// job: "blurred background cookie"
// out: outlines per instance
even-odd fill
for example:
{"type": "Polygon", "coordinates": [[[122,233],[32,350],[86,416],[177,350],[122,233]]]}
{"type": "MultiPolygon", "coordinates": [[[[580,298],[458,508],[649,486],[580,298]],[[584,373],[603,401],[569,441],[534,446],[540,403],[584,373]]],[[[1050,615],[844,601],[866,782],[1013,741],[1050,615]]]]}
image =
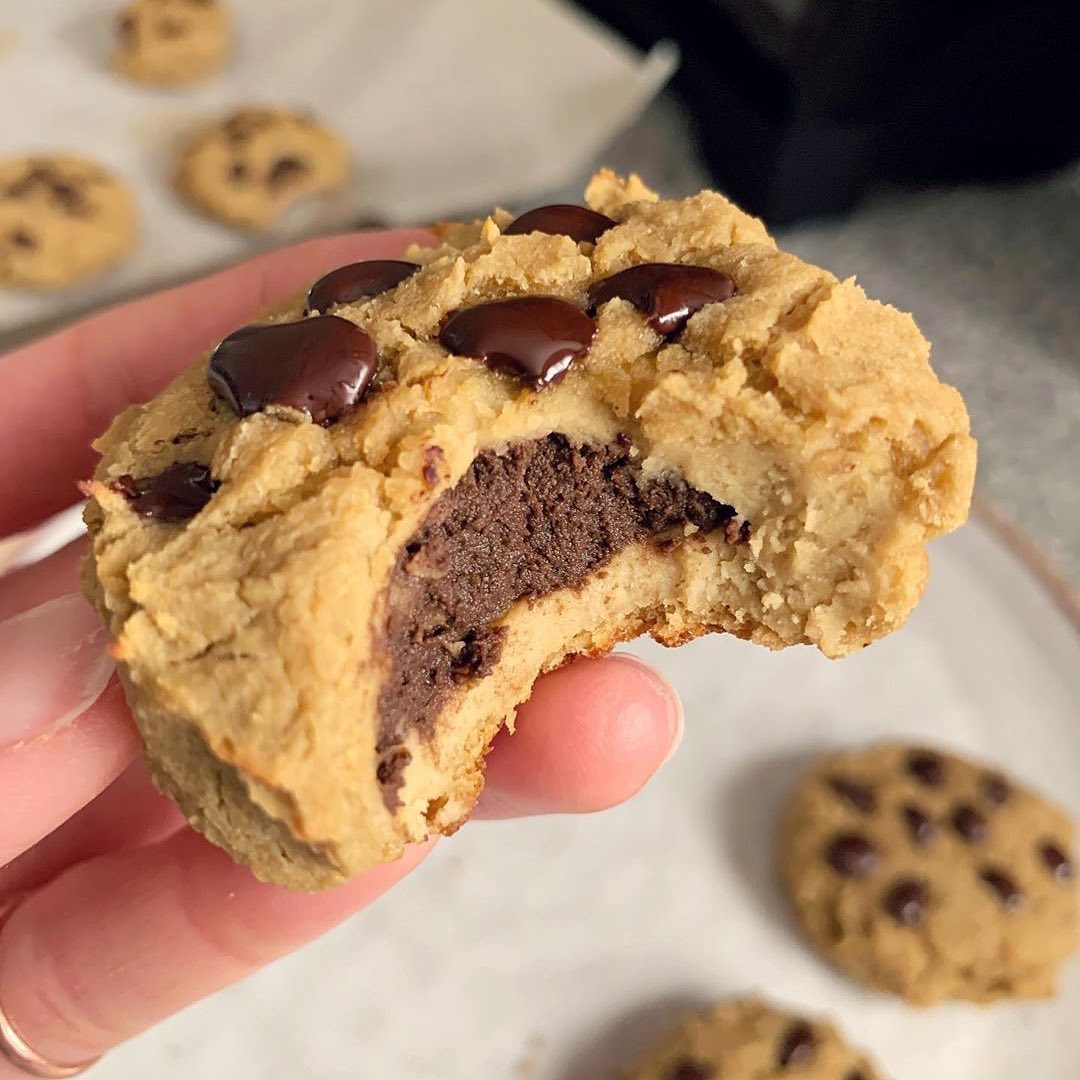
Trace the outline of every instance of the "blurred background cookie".
{"type": "Polygon", "coordinates": [[[120,260],[133,247],[137,217],[134,201],[126,185],[115,175],[95,163],[79,156],[58,154],[0,161],[0,283],[42,289],[60,288],[93,275],[120,260]]]}
{"type": "Polygon", "coordinates": [[[134,0],[116,16],[116,41],[113,64],[115,70],[137,82],[159,85],[182,85],[202,80],[222,69],[231,48],[232,20],[229,11],[216,0],[134,0]]]}
{"type": "Polygon", "coordinates": [[[350,170],[350,152],[345,142],[335,133],[309,116],[280,109],[249,108],[238,111],[203,131],[191,142],[180,162],[176,180],[177,190],[201,210],[223,221],[247,229],[271,228],[301,198],[334,190],[344,185],[350,170]]]}
{"type": "Polygon", "coordinates": [[[820,1019],[811,1020],[788,1013],[756,998],[721,1003],[710,1011],[689,1015],[680,1027],[652,1047],[637,1068],[627,1072],[627,1080],[773,1080],[796,1075],[802,1080],[884,1080],[883,1074],[862,1054],[849,1046],[833,1025],[820,1019]]]}
{"type": "Polygon", "coordinates": [[[836,755],[820,763],[803,779],[788,809],[780,844],[781,869],[801,925],[817,949],[858,981],[925,1005],[948,997],[987,1002],[1005,998],[1039,998],[1054,993],[1058,966],[1077,947],[1077,891],[1071,854],[1074,827],[1062,810],[995,770],[939,751],[900,745],[885,745],[836,755]]]}

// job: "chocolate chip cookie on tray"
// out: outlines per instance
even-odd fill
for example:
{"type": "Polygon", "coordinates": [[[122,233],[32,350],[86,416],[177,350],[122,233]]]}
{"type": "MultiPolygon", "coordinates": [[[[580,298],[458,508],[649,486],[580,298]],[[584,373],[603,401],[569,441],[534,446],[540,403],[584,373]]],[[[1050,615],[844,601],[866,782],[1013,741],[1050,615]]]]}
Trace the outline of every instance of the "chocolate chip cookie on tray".
{"type": "Polygon", "coordinates": [[[481,222],[444,227],[440,245],[330,273],[303,298],[230,335],[151,402],[125,411],[98,443],[103,458],[88,492],[93,551],[85,569],[86,589],[108,624],[153,775],[200,829],[265,878],[297,888],[324,888],[400,853],[405,843],[458,828],[483,785],[483,754],[542,672],[645,632],[670,645],[716,630],[775,648],[807,643],[839,658],[901,627],[927,583],[926,541],[961,525],[968,510],[976,453],[962,399],[930,369],[927,344],[909,316],[867,298],[857,286],[778,250],[762,225],[714,192],[662,201],[638,179],[599,173],[588,186],[586,207],[544,207],[516,220],[500,210],[481,222]]]}

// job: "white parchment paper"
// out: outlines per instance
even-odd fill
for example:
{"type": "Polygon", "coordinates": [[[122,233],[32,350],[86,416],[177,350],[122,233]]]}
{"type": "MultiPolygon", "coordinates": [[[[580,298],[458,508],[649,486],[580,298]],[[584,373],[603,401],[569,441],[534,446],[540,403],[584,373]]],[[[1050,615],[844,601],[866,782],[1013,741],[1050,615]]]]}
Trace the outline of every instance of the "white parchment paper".
{"type": "Polygon", "coordinates": [[[0,331],[45,320],[210,267],[303,233],[347,227],[362,217],[407,224],[514,202],[568,181],[653,97],[675,68],[674,50],[662,46],[645,58],[558,0],[228,0],[238,24],[238,53],[223,74],[195,88],[167,90],[140,87],[113,74],[107,66],[116,0],[14,0],[0,4],[0,97],[5,103],[0,156],[65,149],[87,154],[118,170],[135,188],[143,219],[138,252],[126,264],[95,282],[48,296],[0,289],[0,331]],[[310,108],[351,142],[357,163],[354,181],[342,196],[300,210],[273,237],[253,239],[195,215],[175,198],[169,182],[177,149],[191,129],[231,109],[248,103],[310,108]]]}

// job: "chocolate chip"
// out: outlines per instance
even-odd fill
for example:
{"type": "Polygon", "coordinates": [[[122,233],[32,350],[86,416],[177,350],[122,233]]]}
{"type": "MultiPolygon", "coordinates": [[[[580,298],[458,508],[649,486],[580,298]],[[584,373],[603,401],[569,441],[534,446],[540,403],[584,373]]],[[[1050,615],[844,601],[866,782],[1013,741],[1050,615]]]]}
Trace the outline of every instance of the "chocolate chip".
{"type": "Polygon", "coordinates": [[[937,828],[926,813],[913,804],[906,804],[902,809],[902,814],[912,842],[917,846],[927,846],[935,837],[937,833],[937,828]]]}
{"type": "Polygon", "coordinates": [[[340,417],[360,401],[377,368],[376,346],[368,334],[347,319],[325,315],[288,323],[247,326],[229,335],[216,347],[209,362],[208,380],[212,389],[243,417],[263,410],[272,403],[307,412],[316,423],[326,424],[340,417]]]}
{"type": "Polygon", "coordinates": [[[884,898],[884,909],[899,924],[913,928],[917,927],[922,923],[929,900],[928,891],[924,882],[909,877],[896,881],[884,898]]]}
{"type": "Polygon", "coordinates": [[[838,796],[863,815],[871,815],[876,809],[876,798],[871,788],[842,776],[835,776],[828,779],[827,783],[838,796]]]}
{"type": "Polygon", "coordinates": [[[586,207],[570,204],[554,204],[536,208],[519,216],[503,230],[504,235],[515,235],[535,232],[568,236],[577,242],[595,243],[599,236],[617,224],[614,220],[586,207]]]}
{"type": "Polygon", "coordinates": [[[130,14],[122,14],[117,20],[116,26],[118,35],[124,44],[129,44],[133,43],[136,35],[137,27],[137,21],[134,15],[130,14]]]}
{"type": "Polygon", "coordinates": [[[799,1020],[791,1026],[782,1038],[777,1054],[777,1061],[781,1069],[806,1066],[812,1061],[816,1053],[817,1041],[811,1025],[799,1020]]]}
{"type": "Polygon", "coordinates": [[[989,826],[985,817],[973,806],[969,804],[963,804],[956,807],[950,819],[954,830],[965,842],[975,844],[984,842],[989,836],[989,826]]]}
{"type": "Polygon", "coordinates": [[[440,478],[440,470],[445,460],[444,450],[436,444],[425,449],[424,454],[424,462],[422,468],[422,474],[425,485],[430,489],[436,486],[440,478]]]}
{"type": "Polygon", "coordinates": [[[593,285],[589,291],[589,302],[592,310],[617,297],[629,302],[645,315],[650,326],[659,334],[671,335],[681,330],[690,316],[705,305],[728,300],[735,292],[734,282],[728,274],[706,267],[666,263],[647,263],[631,267],[593,285]]]}
{"type": "Polygon", "coordinates": [[[165,522],[175,523],[193,518],[207,503],[220,484],[212,478],[208,466],[190,462],[173,464],[157,475],[136,479],[127,474],[118,477],[111,486],[127,498],[133,510],[142,516],[165,522]]]}
{"type": "Polygon", "coordinates": [[[862,1069],[856,1068],[847,1073],[844,1080],[869,1080],[866,1073],[864,1073],[862,1069]]]}
{"type": "Polygon", "coordinates": [[[981,792],[986,799],[992,803],[999,806],[1004,804],[1009,798],[1011,793],[1011,787],[1003,775],[995,773],[988,773],[981,778],[980,785],[981,792]]]}
{"type": "Polygon", "coordinates": [[[159,20],[158,27],[162,37],[169,38],[176,38],[184,35],[187,29],[184,24],[174,19],[165,17],[159,20]]]}
{"type": "Polygon", "coordinates": [[[684,1059],[675,1064],[667,1074],[667,1080],[712,1080],[716,1077],[716,1073],[712,1066],[696,1060],[684,1059]]]}
{"type": "Polygon", "coordinates": [[[232,182],[237,183],[245,181],[249,175],[249,168],[245,161],[236,160],[230,163],[228,170],[228,177],[232,182]]]}
{"type": "Polygon", "coordinates": [[[1009,911],[1017,910],[1023,900],[1023,893],[1011,877],[1005,872],[993,867],[985,867],[980,872],[980,878],[993,889],[1005,909],[1009,911]]]}
{"type": "Polygon", "coordinates": [[[879,861],[879,854],[875,846],[863,836],[855,833],[844,833],[835,838],[826,846],[825,857],[830,866],[841,876],[852,878],[865,878],[873,872],[879,861]]]}
{"type": "Polygon", "coordinates": [[[380,749],[381,759],[376,771],[376,778],[382,789],[384,800],[388,808],[393,810],[402,804],[398,792],[404,781],[404,772],[411,760],[411,752],[403,746],[393,746],[385,750],[380,749]]]}
{"type": "Polygon", "coordinates": [[[284,156],[277,159],[269,171],[267,181],[271,188],[276,188],[292,182],[310,171],[309,165],[304,161],[294,156],[284,156]]]}
{"type": "Polygon", "coordinates": [[[328,311],[331,307],[377,296],[393,288],[420,270],[419,264],[400,260],[370,260],[339,267],[320,278],[310,289],[307,299],[307,312],[328,311]]]}
{"type": "Polygon", "coordinates": [[[1045,842],[1040,847],[1040,855],[1044,864],[1056,880],[1065,883],[1071,881],[1073,876],[1073,869],[1071,861],[1062,849],[1052,842],[1045,842]]]}
{"type": "Polygon", "coordinates": [[[908,773],[928,787],[940,787],[944,781],[945,773],[944,763],[939,755],[926,751],[914,751],[908,756],[906,766],[908,773]]]}
{"type": "Polygon", "coordinates": [[[574,362],[587,354],[595,331],[595,324],[591,318],[572,304],[552,296],[530,296],[485,303],[456,312],[444,324],[439,335],[439,343],[451,353],[481,360],[494,369],[514,376],[536,391],[562,377],[574,362]]]}
{"type": "Polygon", "coordinates": [[[13,246],[21,248],[25,250],[33,250],[38,246],[36,239],[30,232],[21,227],[17,227],[9,231],[8,236],[8,240],[13,246]]]}

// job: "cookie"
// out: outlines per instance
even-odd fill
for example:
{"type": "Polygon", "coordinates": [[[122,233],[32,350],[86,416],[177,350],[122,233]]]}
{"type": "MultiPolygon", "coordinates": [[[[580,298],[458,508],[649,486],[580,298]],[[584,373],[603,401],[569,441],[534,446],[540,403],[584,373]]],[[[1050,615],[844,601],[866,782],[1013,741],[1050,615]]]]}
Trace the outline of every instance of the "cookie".
{"type": "Polygon", "coordinates": [[[308,116],[283,110],[242,109],[204,131],[189,145],[179,166],[176,182],[178,191],[201,210],[232,225],[252,229],[269,229],[302,198],[335,190],[344,184],[350,171],[350,153],[345,143],[333,132],[308,116]]]}
{"type": "Polygon", "coordinates": [[[117,176],[93,162],[72,154],[32,156],[0,162],[0,284],[43,289],[58,289],[94,275],[122,259],[133,246],[137,225],[136,207],[128,188],[117,176]]]}
{"type": "Polygon", "coordinates": [[[154,400],[124,413],[97,445],[103,456],[90,490],[87,589],[108,623],[153,773],[199,827],[266,878],[299,887],[327,886],[401,852],[404,843],[457,828],[482,788],[484,752],[543,671],[645,632],[670,645],[719,630],[774,648],[805,642],[840,657],[901,626],[925,586],[927,539],[959,526],[967,512],[976,455],[961,397],[936,379],[911,317],[867,299],[855,285],[779,251],[761,224],[712,191],[670,202],[604,172],[591,183],[581,214],[532,211],[526,232],[501,210],[482,223],[445,229],[441,245],[332,271],[302,297],[229,336],[154,400]]]}
{"type": "Polygon", "coordinates": [[[781,867],[800,923],[816,948],[859,982],[924,1006],[949,997],[988,1003],[1003,998],[1037,998],[1053,994],[1058,966],[1076,948],[1078,927],[1077,891],[1072,861],[1073,824],[1059,808],[992,768],[932,749],[889,744],[836,755],[816,766],[801,783],[787,812],[780,845],[781,867]]]}
{"type": "Polygon", "coordinates": [[[116,44],[113,60],[114,70],[139,83],[161,85],[181,85],[200,81],[216,73],[223,67],[231,48],[232,22],[228,9],[216,0],[133,0],[116,17],[116,44]]]}
{"type": "Polygon", "coordinates": [[[884,1080],[883,1075],[865,1055],[851,1048],[833,1025],[821,1019],[809,1019],[789,1013],[760,1000],[750,999],[722,1003],[709,1011],[690,1015],[678,1029],[665,1037],[647,1053],[639,1065],[623,1074],[627,1080],[788,1080],[795,1075],[801,1080],[884,1080]]]}

